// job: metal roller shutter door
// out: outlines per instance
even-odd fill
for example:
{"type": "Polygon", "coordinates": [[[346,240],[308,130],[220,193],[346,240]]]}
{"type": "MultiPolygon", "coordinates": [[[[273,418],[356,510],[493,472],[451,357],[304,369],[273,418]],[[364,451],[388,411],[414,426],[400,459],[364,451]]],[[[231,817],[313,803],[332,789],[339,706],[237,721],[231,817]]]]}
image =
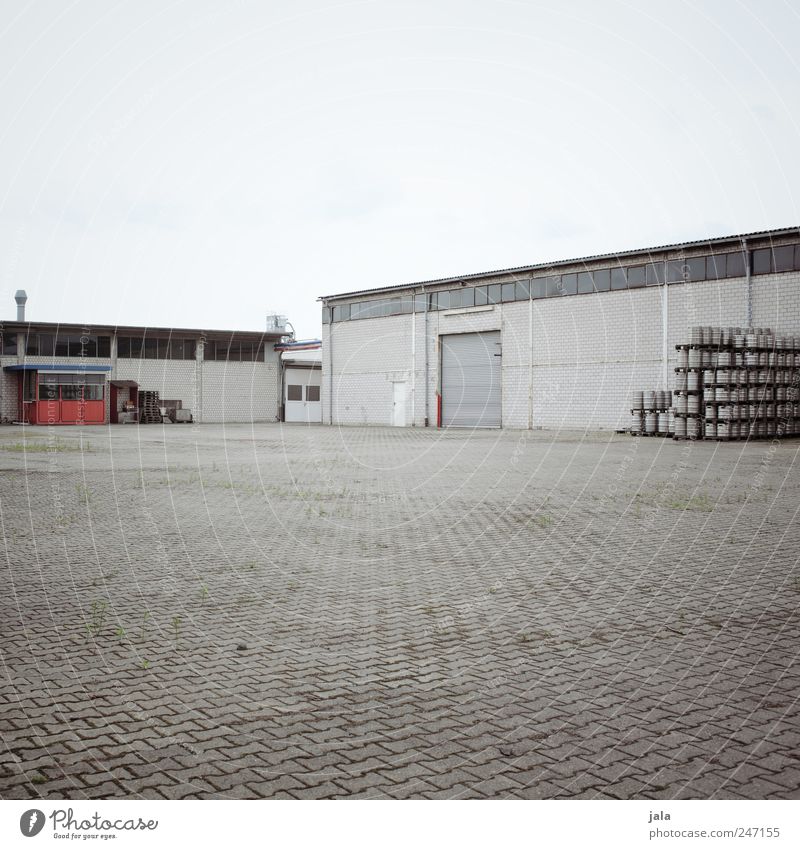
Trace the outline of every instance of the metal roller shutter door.
{"type": "Polygon", "coordinates": [[[442,425],[448,427],[475,427],[496,428],[501,426],[501,358],[500,331],[478,333],[446,335],[442,337],[442,425]]]}

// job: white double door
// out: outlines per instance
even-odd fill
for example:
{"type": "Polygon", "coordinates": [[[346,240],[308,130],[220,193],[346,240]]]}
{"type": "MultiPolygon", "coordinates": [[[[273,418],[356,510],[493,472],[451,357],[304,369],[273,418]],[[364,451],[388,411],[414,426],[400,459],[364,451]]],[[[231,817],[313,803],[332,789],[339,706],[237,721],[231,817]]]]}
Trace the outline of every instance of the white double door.
{"type": "Polygon", "coordinates": [[[317,423],[321,422],[321,374],[320,370],[287,368],[285,376],[284,418],[286,422],[317,423]]]}

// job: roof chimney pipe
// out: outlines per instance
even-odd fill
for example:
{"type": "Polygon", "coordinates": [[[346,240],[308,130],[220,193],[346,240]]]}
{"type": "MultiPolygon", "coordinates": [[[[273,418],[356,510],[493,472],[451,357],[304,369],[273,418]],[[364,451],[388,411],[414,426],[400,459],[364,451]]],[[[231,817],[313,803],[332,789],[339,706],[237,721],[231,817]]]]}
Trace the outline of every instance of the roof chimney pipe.
{"type": "Polygon", "coordinates": [[[25,322],[25,306],[27,299],[27,295],[25,290],[17,290],[15,294],[15,299],[17,306],[17,322],[25,322]]]}

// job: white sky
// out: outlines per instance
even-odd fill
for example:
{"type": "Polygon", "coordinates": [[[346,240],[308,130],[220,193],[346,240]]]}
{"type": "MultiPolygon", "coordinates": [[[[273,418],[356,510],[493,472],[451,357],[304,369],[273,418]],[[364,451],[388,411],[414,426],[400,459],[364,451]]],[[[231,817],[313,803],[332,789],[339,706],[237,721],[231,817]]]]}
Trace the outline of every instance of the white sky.
{"type": "Polygon", "coordinates": [[[752,2],[506,2],[455,0],[332,3],[241,0],[45,2],[0,2],[0,318],[14,318],[13,291],[26,288],[30,319],[261,329],[267,312],[286,313],[302,338],[319,335],[322,294],[800,223],[795,199],[800,175],[800,6],[779,0],[752,2]]]}

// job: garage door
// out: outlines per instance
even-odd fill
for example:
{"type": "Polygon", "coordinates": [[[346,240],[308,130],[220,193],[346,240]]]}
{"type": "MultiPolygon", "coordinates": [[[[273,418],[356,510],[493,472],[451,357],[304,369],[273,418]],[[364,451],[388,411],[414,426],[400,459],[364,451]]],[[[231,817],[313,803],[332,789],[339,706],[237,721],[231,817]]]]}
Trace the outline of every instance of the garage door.
{"type": "Polygon", "coordinates": [[[461,427],[501,427],[501,356],[500,331],[480,333],[446,335],[441,337],[442,349],[442,426],[461,427]]]}

